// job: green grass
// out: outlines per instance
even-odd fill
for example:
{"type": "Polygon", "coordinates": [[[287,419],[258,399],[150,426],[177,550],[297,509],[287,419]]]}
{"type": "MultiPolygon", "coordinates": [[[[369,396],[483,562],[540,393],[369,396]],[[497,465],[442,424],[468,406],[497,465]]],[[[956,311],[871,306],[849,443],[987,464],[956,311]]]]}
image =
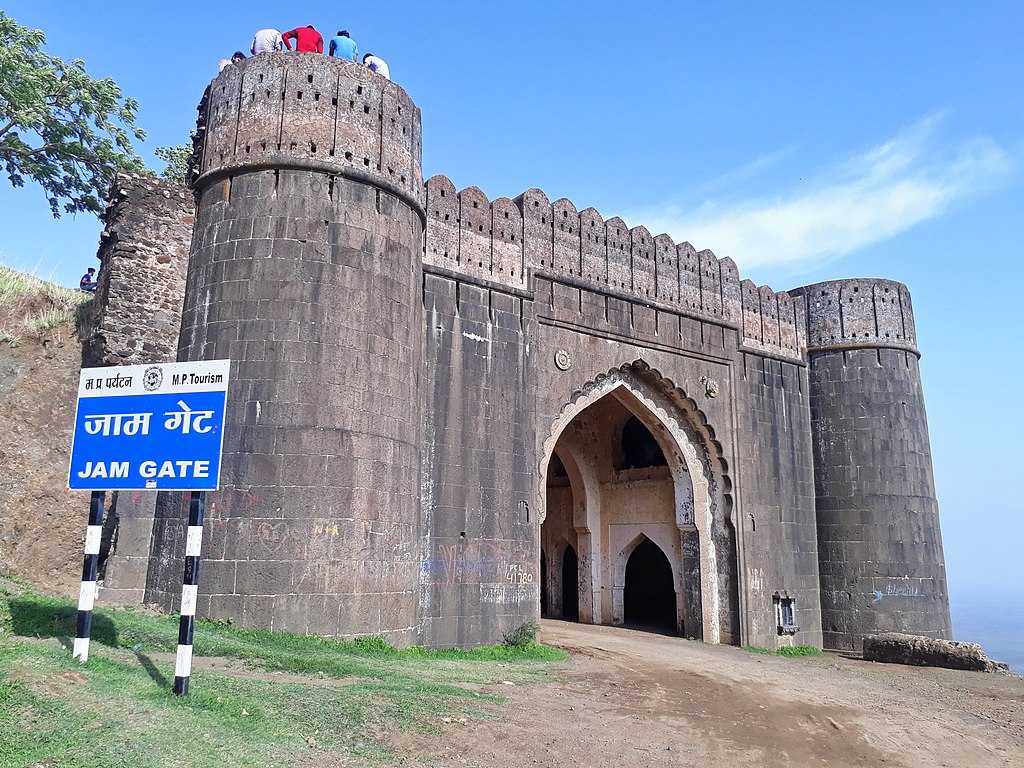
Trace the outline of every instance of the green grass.
{"type": "Polygon", "coordinates": [[[378,638],[342,641],[239,628],[221,623],[199,621],[196,629],[195,656],[239,659],[230,674],[203,670],[198,660],[189,697],[180,700],[170,694],[177,618],[130,610],[98,610],[94,617],[93,646],[88,664],[75,663],[65,645],[73,634],[74,608],[70,603],[0,582],[0,766],[260,766],[331,763],[343,759],[378,765],[388,759],[387,734],[400,730],[435,731],[443,721],[488,719],[502,699],[487,687],[506,681],[521,683],[543,680],[565,652],[534,643],[518,648],[502,645],[463,650],[395,649],[378,638]],[[285,680],[275,680],[275,672],[289,673],[285,680]]]}
{"type": "Polygon", "coordinates": [[[797,657],[820,656],[823,654],[822,650],[814,646],[808,645],[796,645],[794,646],[784,646],[776,648],[769,648],[754,646],[744,646],[744,650],[753,653],[789,657],[797,657]]]}
{"type": "Polygon", "coordinates": [[[73,323],[82,316],[84,307],[91,299],[91,295],[75,289],[63,287],[0,264],[0,343],[16,346],[26,338],[37,339],[51,336],[73,323]]]}

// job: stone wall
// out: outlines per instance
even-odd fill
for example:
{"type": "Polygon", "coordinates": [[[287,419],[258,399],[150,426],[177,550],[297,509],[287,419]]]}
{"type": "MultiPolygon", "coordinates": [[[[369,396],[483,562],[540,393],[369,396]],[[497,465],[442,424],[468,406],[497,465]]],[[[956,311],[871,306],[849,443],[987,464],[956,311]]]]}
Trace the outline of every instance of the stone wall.
{"type": "Polygon", "coordinates": [[[952,669],[987,672],[1009,673],[1009,665],[990,659],[979,644],[954,641],[924,636],[903,634],[894,632],[865,636],[863,640],[863,656],[866,661],[922,666],[942,667],[952,669]]]}
{"type": "Polygon", "coordinates": [[[422,641],[434,646],[463,645],[499,640],[503,632],[539,614],[539,542],[538,511],[533,503],[534,447],[532,388],[535,372],[531,341],[534,336],[533,302],[510,291],[477,285],[437,275],[424,276],[425,368],[422,398],[423,407],[422,552],[419,605],[422,641]]]}
{"type": "Polygon", "coordinates": [[[529,288],[529,274],[539,274],[556,282],[649,309],[666,311],[737,328],[744,347],[791,359],[801,359],[806,346],[803,305],[788,295],[740,278],[736,264],[730,258],[718,259],[711,250],[696,251],[688,242],[676,244],[668,234],[653,236],[644,226],[628,227],[619,216],[605,220],[593,207],[578,211],[572,202],[561,198],[552,204],[541,190],[529,189],[514,199],[489,200],[476,186],[459,191],[446,176],[434,176],[426,182],[427,226],[423,265],[512,288],[529,288]]]}
{"type": "Polygon", "coordinates": [[[122,175],[113,184],[104,217],[104,226],[97,256],[100,262],[99,283],[92,309],[91,332],[83,347],[83,364],[87,366],[116,365],[171,361],[176,356],[189,248],[194,222],[194,205],[191,193],[178,184],[153,178],[122,175]]]}
{"type": "Polygon", "coordinates": [[[734,373],[738,402],[740,500],[737,521],[743,536],[742,560],[748,586],[746,611],[750,621],[749,636],[753,638],[772,638],[777,629],[773,601],[778,597],[795,599],[795,621],[802,629],[795,642],[819,646],[822,642],[820,613],[813,457],[810,420],[807,367],[744,352],[734,373]]]}

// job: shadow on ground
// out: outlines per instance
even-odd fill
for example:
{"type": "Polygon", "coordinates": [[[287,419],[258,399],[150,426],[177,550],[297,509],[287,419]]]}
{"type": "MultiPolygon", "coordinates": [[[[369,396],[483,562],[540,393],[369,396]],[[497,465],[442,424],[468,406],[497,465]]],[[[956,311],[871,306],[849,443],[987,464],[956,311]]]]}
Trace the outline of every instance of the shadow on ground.
{"type": "MultiPolygon", "coordinates": [[[[37,601],[12,597],[9,601],[13,634],[24,637],[47,638],[57,638],[66,646],[70,644],[70,638],[75,637],[76,629],[77,609],[71,606],[59,607],[41,604],[37,601]]],[[[111,647],[118,647],[118,636],[116,627],[110,619],[100,614],[94,613],[92,617],[91,640],[111,647]]]]}

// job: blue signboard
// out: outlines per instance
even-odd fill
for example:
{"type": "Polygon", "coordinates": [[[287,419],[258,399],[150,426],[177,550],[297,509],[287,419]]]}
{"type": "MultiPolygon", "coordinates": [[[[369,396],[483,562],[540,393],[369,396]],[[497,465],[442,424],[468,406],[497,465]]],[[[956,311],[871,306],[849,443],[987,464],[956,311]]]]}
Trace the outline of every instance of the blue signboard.
{"type": "Polygon", "coordinates": [[[218,486],[230,361],[222,360],[84,369],[81,373],[68,485],[74,490],[167,490],[190,491],[216,490],[218,486]]]}

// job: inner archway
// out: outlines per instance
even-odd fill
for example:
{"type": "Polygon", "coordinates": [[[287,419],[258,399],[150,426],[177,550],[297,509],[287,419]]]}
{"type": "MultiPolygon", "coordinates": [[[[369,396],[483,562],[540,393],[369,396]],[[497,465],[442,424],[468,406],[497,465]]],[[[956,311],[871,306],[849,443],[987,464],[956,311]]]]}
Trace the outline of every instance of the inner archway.
{"type": "Polygon", "coordinates": [[[562,567],[562,615],[564,619],[571,621],[579,621],[579,594],[578,583],[579,579],[578,558],[575,549],[571,546],[567,546],[563,554],[562,567]]]}
{"type": "Polygon", "coordinates": [[[726,463],[706,417],[692,398],[640,360],[605,373],[580,388],[558,412],[540,446],[540,478],[541,541],[546,557],[546,603],[552,616],[562,616],[563,586],[561,552],[570,544],[578,555],[578,590],[579,620],[584,623],[625,624],[626,563],[643,538],[650,539],[670,565],[676,615],[673,630],[680,635],[713,643],[740,641],[735,536],[731,519],[731,484],[726,463]]]}
{"type": "MultiPolygon", "coordinates": [[[[554,564],[544,557],[545,582],[542,602],[549,614],[587,623],[624,624],[623,594],[626,559],[637,543],[639,534],[656,542],[657,566],[667,563],[671,609],[651,616],[641,613],[633,623],[656,626],[658,630],[682,633],[685,627],[700,627],[700,576],[697,558],[684,556],[684,537],[695,535],[691,520],[684,521],[686,532],[680,526],[680,504],[692,509],[690,480],[680,460],[670,467],[666,451],[670,444],[654,435],[656,419],[639,404],[612,392],[581,411],[563,433],[548,464],[546,482],[546,511],[541,533],[542,551],[559,554],[554,564]],[[681,599],[677,610],[675,594],[683,594],[683,582],[690,584],[688,603],[681,599]]],[[[643,574],[633,581],[647,583],[643,574]]],[[[663,574],[656,568],[655,578],[663,574]]]]}
{"type": "Polygon", "coordinates": [[[626,564],[624,594],[624,624],[634,627],[675,634],[677,630],[677,599],[672,567],[664,552],[651,540],[644,537],[631,553],[626,564]]]}

